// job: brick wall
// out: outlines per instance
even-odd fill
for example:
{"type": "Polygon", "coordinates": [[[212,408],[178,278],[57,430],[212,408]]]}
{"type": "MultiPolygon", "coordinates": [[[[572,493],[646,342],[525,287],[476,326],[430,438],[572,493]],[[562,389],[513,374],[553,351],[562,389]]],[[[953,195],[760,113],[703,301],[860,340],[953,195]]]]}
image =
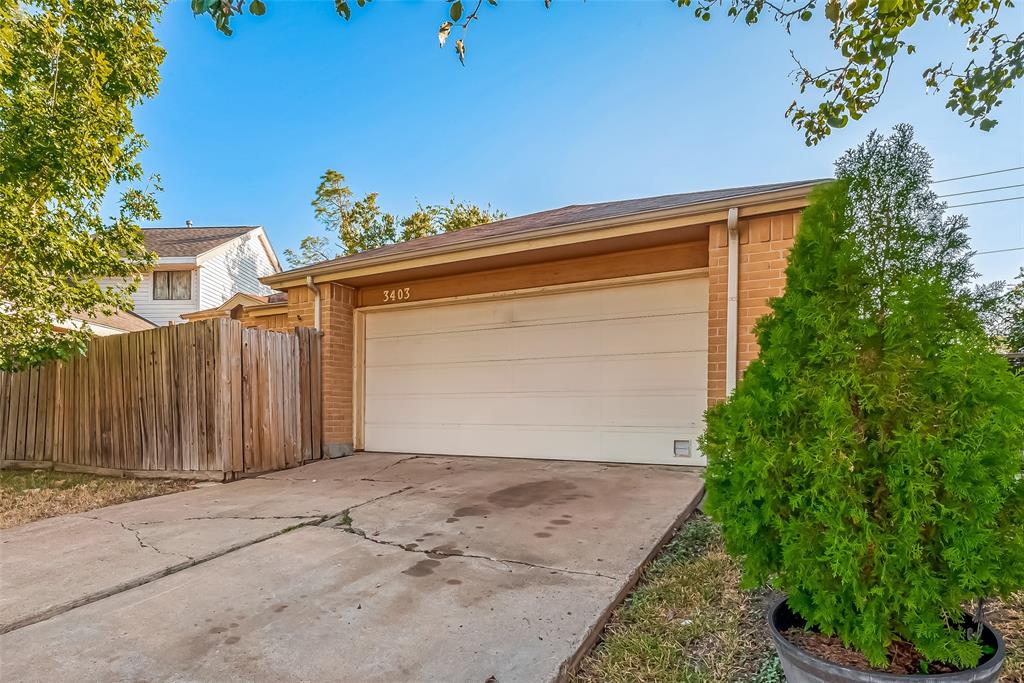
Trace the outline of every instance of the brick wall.
{"type": "MultiPolygon", "coordinates": [[[[737,365],[737,378],[741,377],[743,371],[758,354],[758,346],[753,333],[753,326],[760,317],[769,312],[768,299],[780,295],[784,291],[787,256],[799,223],[800,213],[789,213],[739,222],[739,255],[737,365]]],[[[726,355],[727,278],[728,256],[726,223],[710,225],[709,246],[709,303],[708,398],[709,406],[722,401],[726,395],[726,355]]]]}

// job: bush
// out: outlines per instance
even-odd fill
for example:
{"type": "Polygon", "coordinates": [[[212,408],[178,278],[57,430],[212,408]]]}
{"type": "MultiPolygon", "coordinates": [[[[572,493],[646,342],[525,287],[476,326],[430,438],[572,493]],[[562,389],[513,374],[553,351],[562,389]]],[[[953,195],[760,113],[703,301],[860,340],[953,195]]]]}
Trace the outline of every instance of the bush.
{"type": "Polygon", "coordinates": [[[876,665],[884,665],[891,642],[905,638],[928,659],[968,667],[976,665],[983,651],[959,626],[962,604],[989,596],[1006,596],[1024,583],[1024,386],[993,351],[970,301],[969,283],[973,275],[963,217],[944,215],[944,206],[929,189],[931,160],[903,125],[888,139],[873,133],[864,144],[846,153],[837,164],[837,181],[814,191],[790,255],[786,290],[755,328],[761,351],[728,401],[709,410],[701,447],[707,456],[707,511],[721,523],[728,550],[742,559],[746,586],[768,583],[788,593],[791,607],[812,625],[860,650],[876,665]]]}

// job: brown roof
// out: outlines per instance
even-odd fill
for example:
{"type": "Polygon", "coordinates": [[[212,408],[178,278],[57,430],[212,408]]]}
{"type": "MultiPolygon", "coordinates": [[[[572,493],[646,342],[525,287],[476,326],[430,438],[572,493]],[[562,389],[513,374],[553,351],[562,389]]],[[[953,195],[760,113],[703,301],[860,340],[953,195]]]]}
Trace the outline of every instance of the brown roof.
{"type": "Polygon", "coordinates": [[[223,227],[194,227],[142,228],[146,247],[161,257],[194,257],[256,229],[257,226],[227,226],[223,227]]]}
{"type": "Polygon", "coordinates": [[[156,328],[156,324],[141,316],[133,312],[127,311],[116,311],[110,315],[99,312],[95,315],[90,317],[82,316],[73,316],[76,320],[81,320],[87,323],[99,325],[128,332],[132,332],[146,330],[156,328]]]}
{"type": "Polygon", "coordinates": [[[295,269],[278,275],[299,274],[312,269],[318,270],[331,263],[345,265],[380,256],[415,252],[444,245],[453,245],[491,237],[560,227],[600,220],[626,217],[649,212],[672,209],[804,186],[819,184],[832,179],[808,180],[740,187],[580,205],[573,205],[507,219],[452,232],[389,245],[295,269]]]}

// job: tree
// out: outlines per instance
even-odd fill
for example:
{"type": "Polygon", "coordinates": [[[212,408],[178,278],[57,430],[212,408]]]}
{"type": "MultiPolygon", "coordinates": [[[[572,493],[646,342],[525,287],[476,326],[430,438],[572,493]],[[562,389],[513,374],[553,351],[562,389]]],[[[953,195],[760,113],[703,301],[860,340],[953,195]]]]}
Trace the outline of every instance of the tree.
{"type": "Polygon", "coordinates": [[[458,202],[450,197],[448,205],[424,205],[417,202],[417,210],[401,222],[403,229],[400,241],[402,241],[451,232],[504,219],[507,215],[499,210],[494,210],[463,202],[458,202]]]}
{"type": "Polygon", "coordinates": [[[312,203],[315,217],[334,238],[339,253],[333,252],[331,240],[322,236],[308,236],[301,241],[298,252],[290,249],[285,249],[285,257],[290,266],[297,267],[330,259],[340,255],[351,255],[390,244],[461,229],[505,218],[505,213],[451,199],[447,205],[425,205],[418,203],[416,211],[400,221],[393,213],[384,212],[378,204],[378,193],[368,193],[361,199],[352,201],[353,193],[346,183],[345,176],[336,170],[329,169],[322,175],[312,203]]]}
{"type": "Polygon", "coordinates": [[[976,288],[975,298],[978,302],[979,314],[989,335],[1000,348],[1012,353],[1024,353],[1024,267],[1022,267],[1013,285],[1007,287],[1006,282],[1000,281],[976,288]]]}
{"type": "Polygon", "coordinates": [[[894,641],[907,640],[928,660],[974,667],[983,646],[962,629],[958,618],[962,605],[1024,588],[1024,384],[1014,377],[1004,359],[994,353],[976,313],[969,284],[973,274],[964,217],[944,215],[944,204],[929,190],[931,159],[913,140],[910,126],[900,126],[889,139],[875,134],[836,163],[838,181],[814,192],[790,254],[785,291],[755,327],[761,351],[728,401],[709,410],[701,443],[707,458],[707,511],[721,523],[728,550],[742,558],[746,586],[769,583],[788,594],[789,606],[811,625],[863,651],[874,665],[883,664],[894,641]]]}
{"type": "MultiPolygon", "coordinates": [[[[1012,0],[926,0],[908,5],[890,0],[774,0],[673,0],[679,7],[692,9],[696,18],[708,23],[714,11],[724,11],[727,17],[752,25],[767,17],[782,26],[788,34],[794,24],[809,22],[820,16],[829,24],[829,37],[839,57],[837,64],[819,69],[808,68],[794,55],[799,93],[818,92],[806,105],[794,100],[785,115],[802,132],[808,145],[815,145],[832,132],[860,118],[878,104],[886,89],[891,71],[900,53],[913,54],[917,47],[905,35],[917,22],[943,19],[964,32],[969,61],[956,67],[952,51],[922,73],[925,85],[934,92],[947,87],[946,107],[985,132],[998,124],[992,113],[1002,103],[1001,96],[1024,75],[1024,33],[1013,36],[998,32],[1000,11],[1014,8],[1012,0]]],[[[462,33],[454,42],[454,51],[464,65],[466,57],[466,35],[473,22],[479,20],[484,0],[448,0],[447,15],[438,30],[438,41],[443,48],[454,29],[462,33]]],[[[192,0],[193,13],[210,15],[220,31],[230,36],[232,18],[245,12],[246,0],[192,0]]],[[[249,0],[248,9],[252,15],[263,15],[267,9],[263,0],[249,0]]],[[[351,15],[351,5],[343,0],[335,0],[336,10],[347,21],[351,15]]],[[[355,0],[360,8],[370,0],[355,0]]],[[[496,6],[498,0],[487,0],[487,5],[496,6]]],[[[552,0],[543,0],[547,8],[552,0]]]]}
{"type": "Polygon", "coordinates": [[[153,262],[143,243],[138,221],[159,218],[153,193],[158,184],[142,185],[143,172],[136,158],[146,143],[133,127],[132,108],[157,93],[163,50],[157,43],[151,27],[162,11],[163,0],[0,0],[0,289],[0,369],[18,369],[82,351],[89,331],[55,332],[54,325],[75,316],[131,308],[131,283],[125,288],[102,286],[99,278],[132,278],[153,262]],[[106,218],[101,215],[101,203],[112,182],[121,187],[117,214],[106,218]]]}

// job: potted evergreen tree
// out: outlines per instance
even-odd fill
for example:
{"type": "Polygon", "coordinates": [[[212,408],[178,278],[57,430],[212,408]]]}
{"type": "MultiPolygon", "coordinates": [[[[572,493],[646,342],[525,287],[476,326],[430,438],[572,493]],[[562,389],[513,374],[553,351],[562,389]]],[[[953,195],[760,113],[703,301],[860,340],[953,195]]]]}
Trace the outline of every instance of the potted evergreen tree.
{"type": "Polygon", "coordinates": [[[930,189],[931,160],[908,126],[899,126],[889,138],[875,133],[836,162],[837,180],[813,193],[790,254],[785,292],[755,327],[761,351],[728,401],[710,409],[701,443],[708,460],[706,509],[721,525],[728,550],[741,559],[747,586],[770,584],[787,595],[770,614],[770,627],[789,683],[899,680],[996,681],[1004,658],[1000,636],[983,624],[983,600],[1024,589],[1024,385],[993,350],[973,307],[969,285],[973,274],[964,217],[945,215],[945,206],[930,189]]]}

